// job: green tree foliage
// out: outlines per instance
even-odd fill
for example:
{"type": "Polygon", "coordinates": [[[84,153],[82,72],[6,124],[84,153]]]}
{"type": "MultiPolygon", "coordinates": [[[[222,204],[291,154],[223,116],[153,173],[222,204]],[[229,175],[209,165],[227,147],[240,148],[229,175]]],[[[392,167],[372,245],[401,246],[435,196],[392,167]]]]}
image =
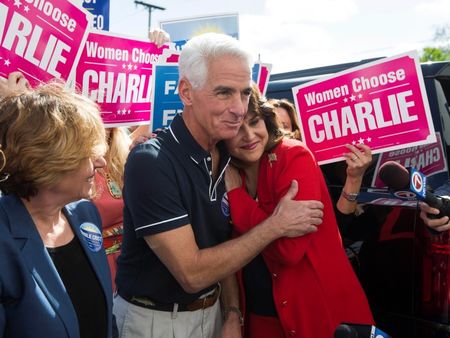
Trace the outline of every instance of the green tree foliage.
{"type": "Polygon", "coordinates": [[[450,60],[450,54],[448,50],[447,51],[442,48],[432,47],[425,47],[422,52],[420,59],[421,62],[434,61],[443,61],[450,60]]]}
{"type": "Polygon", "coordinates": [[[435,35],[433,40],[438,44],[438,46],[430,47],[425,47],[422,52],[420,59],[421,62],[434,61],[445,61],[450,60],[450,25],[445,25],[436,29],[435,35]]]}

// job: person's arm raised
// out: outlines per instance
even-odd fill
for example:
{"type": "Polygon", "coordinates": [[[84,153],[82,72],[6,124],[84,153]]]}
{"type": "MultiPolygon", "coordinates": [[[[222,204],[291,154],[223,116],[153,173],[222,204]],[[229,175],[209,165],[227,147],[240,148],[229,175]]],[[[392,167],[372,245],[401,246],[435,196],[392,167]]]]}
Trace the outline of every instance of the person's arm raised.
{"type": "Polygon", "coordinates": [[[341,195],[336,204],[336,208],[343,214],[351,214],[355,212],[357,205],[357,201],[356,197],[360,191],[363,178],[365,172],[372,162],[371,148],[363,144],[355,146],[348,144],[346,146],[351,152],[344,154],[347,163],[346,178],[341,195]]]}

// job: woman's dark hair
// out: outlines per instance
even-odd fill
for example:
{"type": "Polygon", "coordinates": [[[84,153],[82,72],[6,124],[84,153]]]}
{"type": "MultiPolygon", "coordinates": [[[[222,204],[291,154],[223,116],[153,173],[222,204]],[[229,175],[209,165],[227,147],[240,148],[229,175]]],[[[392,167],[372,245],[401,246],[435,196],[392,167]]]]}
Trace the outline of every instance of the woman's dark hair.
{"type": "Polygon", "coordinates": [[[275,107],[263,96],[261,94],[257,85],[253,84],[249,102],[248,111],[249,113],[253,112],[257,116],[258,116],[264,120],[266,128],[268,132],[269,139],[265,150],[269,151],[278,144],[285,135],[285,132],[281,128],[275,111],[275,107]]]}

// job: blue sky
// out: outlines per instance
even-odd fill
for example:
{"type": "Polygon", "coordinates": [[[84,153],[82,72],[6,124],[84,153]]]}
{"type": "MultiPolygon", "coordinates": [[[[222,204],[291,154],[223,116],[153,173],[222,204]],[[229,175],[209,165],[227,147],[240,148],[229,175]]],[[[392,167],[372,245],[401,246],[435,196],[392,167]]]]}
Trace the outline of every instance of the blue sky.
{"type": "MultiPolygon", "coordinates": [[[[256,55],[260,54],[262,62],[273,63],[273,73],[309,68],[382,56],[391,56],[415,49],[420,50],[426,45],[434,45],[433,37],[437,26],[450,23],[450,0],[281,0],[229,0],[225,1],[203,0],[143,0],[158,6],[165,7],[165,11],[155,10],[152,15],[152,26],[157,27],[160,21],[207,15],[239,12],[240,38],[256,55]]],[[[111,0],[110,31],[131,36],[146,37],[149,13],[141,6],[136,6],[133,0],[111,0]]]]}

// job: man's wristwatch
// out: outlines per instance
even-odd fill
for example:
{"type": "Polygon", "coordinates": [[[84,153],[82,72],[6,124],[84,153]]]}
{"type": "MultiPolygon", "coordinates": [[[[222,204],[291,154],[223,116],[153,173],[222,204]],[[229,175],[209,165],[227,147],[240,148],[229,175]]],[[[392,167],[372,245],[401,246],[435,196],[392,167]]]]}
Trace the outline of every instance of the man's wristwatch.
{"type": "Polygon", "coordinates": [[[348,193],[343,190],[342,189],[341,196],[343,197],[347,200],[351,202],[353,202],[357,200],[357,197],[360,195],[357,193],[348,193]]]}
{"type": "Polygon", "coordinates": [[[244,319],[242,314],[239,308],[234,306],[230,306],[223,308],[223,316],[224,322],[228,317],[230,312],[233,312],[237,314],[239,319],[239,323],[242,327],[244,324],[244,319]]]}

